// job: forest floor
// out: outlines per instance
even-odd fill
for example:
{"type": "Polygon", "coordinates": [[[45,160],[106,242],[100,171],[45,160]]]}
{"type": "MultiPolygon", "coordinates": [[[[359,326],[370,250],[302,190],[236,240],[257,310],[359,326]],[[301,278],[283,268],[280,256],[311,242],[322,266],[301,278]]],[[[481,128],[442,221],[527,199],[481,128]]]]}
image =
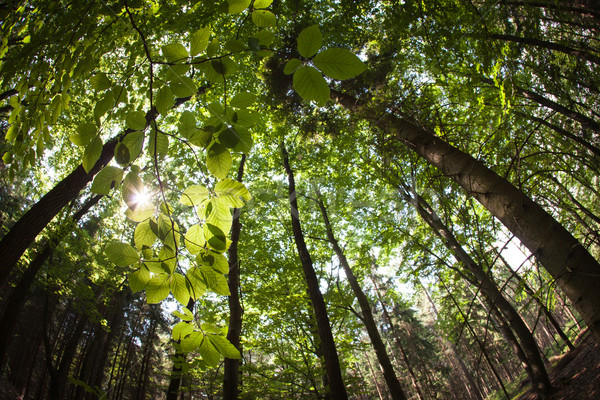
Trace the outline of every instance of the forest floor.
{"type": "MultiPolygon", "coordinates": [[[[550,376],[551,382],[555,390],[548,400],[589,400],[600,399],[600,347],[591,334],[586,333],[577,344],[574,350],[564,354],[560,359],[553,364],[554,366],[550,371],[550,376]]],[[[518,397],[518,400],[537,400],[538,396],[529,391],[518,397]]]]}

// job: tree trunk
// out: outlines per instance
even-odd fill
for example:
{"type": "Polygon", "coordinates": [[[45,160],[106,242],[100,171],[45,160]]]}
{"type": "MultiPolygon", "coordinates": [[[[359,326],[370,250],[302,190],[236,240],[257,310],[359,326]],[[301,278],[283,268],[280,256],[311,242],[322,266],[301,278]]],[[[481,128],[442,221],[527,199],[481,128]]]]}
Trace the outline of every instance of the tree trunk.
{"type": "Polygon", "coordinates": [[[387,308],[384,303],[378,286],[373,276],[371,274],[371,279],[375,287],[375,291],[380,304],[382,308],[384,317],[389,326],[394,338],[394,340],[402,356],[403,360],[407,367],[411,381],[414,387],[416,392],[419,399],[424,399],[423,395],[418,384],[418,380],[412,366],[404,347],[399,337],[399,333],[388,312],[387,308]]]}
{"type": "MultiPolygon", "coordinates": [[[[233,219],[231,231],[231,244],[228,251],[229,259],[229,268],[228,283],[230,294],[228,300],[230,313],[229,326],[227,335],[227,339],[242,353],[240,338],[242,326],[242,319],[243,311],[240,301],[240,274],[238,252],[238,244],[241,230],[240,217],[240,209],[233,209],[233,219]]],[[[225,358],[224,363],[223,394],[224,400],[234,400],[238,399],[239,390],[240,360],[225,358]]],[[[238,171],[237,179],[240,183],[243,177],[245,158],[243,154],[238,171]]]]}
{"type": "MultiPolygon", "coordinates": [[[[516,310],[498,289],[496,285],[480,265],[473,260],[462,247],[448,227],[444,225],[428,203],[417,193],[411,193],[404,183],[400,183],[398,190],[403,197],[416,208],[419,214],[423,219],[442,240],[446,246],[453,254],[474,276],[482,292],[489,301],[492,307],[497,307],[515,332],[520,341],[520,346],[526,355],[525,363],[526,369],[537,392],[543,397],[550,392],[552,387],[544,366],[537,344],[533,336],[516,310]]],[[[514,348],[518,350],[518,343],[514,348]]]]}
{"type": "Polygon", "coordinates": [[[454,147],[427,131],[391,114],[374,113],[361,106],[355,98],[332,91],[333,97],[344,107],[368,120],[373,120],[386,132],[393,134],[398,141],[404,144],[461,186],[507,227],[536,257],[572,301],[599,342],[600,340],[600,264],[565,228],[522,191],[487,167],[480,161],[454,147]]]}
{"type": "MultiPolygon", "coordinates": [[[[18,220],[0,242],[0,288],[4,285],[22,255],[33,242],[37,236],[66,205],[77,197],[79,193],[94,177],[99,171],[111,161],[114,155],[114,150],[118,142],[129,133],[134,131],[128,129],[121,134],[111,139],[104,144],[100,157],[88,174],[81,164],[47,193],[18,220]]],[[[146,113],[146,125],[149,126],[158,112],[155,107],[146,113]]],[[[191,97],[177,99],[173,108],[177,107],[190,99],[191,97]]],[[[200,88],[199,93],[203,92],[204,88],[200,88]]]]}
{"type": "MultiPolygon", "coordinates": [[[[10,339],[17,320],[29,293],[30,288],[33,283],[38,272],[45,262],[53,253],[55,248],[67,232],[62,233],[53,243],[47,242],[31,262],[17,285],[13,290],[6,304],[5,311],[0,322],[0,326],[4,327],[0,332],[0,370],[3,366],[10,339]]],[[[73,215],[72,221],[76,223],[99,201],[102,196],[98,195],[89,199],[78,212],[73,215]]]]}
{"type": "Polygon", "coordinates": [[[289,187],[288,190],[293,233],[311,301],[315,314],[319,336],[323,352],[323,357],[329,385],[328,391],[333,400],[348,399],[342,376],[337,352],[324,300],[320,291],[318,278],[314,270],[312,260],[305,243],[299,217],[295,184],[293,173],[289,163],[288,154],[283,144],[281,144],[281,150],[285,169],[288,176],[289,187]]]}
{"type": "MultiPolygon", "coordinates": [[[[397,378],[392,364],[387,353],[384,342],[382,340],[373,317],[371,306],[348,262],[343,251],[335,238],[322,196],[318,188],[315,188],[317,196],[317,203],[321,211],[322,217],[325,224],[328,239],[346,275],[348,282],[358,301],[362,314],[362,319],[380,364],[383,370],[383,374],[393,400],[406,400],[407,398],[397,378]]],[[[424,399],[419,389],[409,364],[408,365],[409,370],[419,397],[419,399],[424,399]]]]}

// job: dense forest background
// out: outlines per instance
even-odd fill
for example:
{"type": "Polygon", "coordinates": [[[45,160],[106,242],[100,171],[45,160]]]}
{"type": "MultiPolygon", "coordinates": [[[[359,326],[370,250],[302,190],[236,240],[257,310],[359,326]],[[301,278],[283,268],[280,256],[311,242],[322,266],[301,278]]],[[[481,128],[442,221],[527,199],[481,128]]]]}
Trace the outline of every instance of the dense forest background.
{"type": "Polygon", "coordinates": [[[600,341],[600,7],[595,0],[488,0],[379,1],[231,0],[218,3],[189,0],[0,0],[0,387],[7,398],[36,399],[512,399],[529,390],[538,398],[549,398],[558,386],[548,375],[558,358],[582,343],[600,341]]]}

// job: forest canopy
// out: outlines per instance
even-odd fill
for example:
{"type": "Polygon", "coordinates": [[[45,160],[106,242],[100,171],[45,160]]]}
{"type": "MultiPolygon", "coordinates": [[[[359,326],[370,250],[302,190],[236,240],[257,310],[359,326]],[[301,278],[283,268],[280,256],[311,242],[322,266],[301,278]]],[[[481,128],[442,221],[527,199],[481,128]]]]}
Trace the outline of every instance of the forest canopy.
{"type": "Polygon", "coordinates": [[[551,360],[575,348],[587,334],[594,343],[600,340],[600,10],[595,1],[339,1],[230,0],[217,3],[190,0],[8,1],[0,2],[0,364],[1,388],[25,399],[263,398],[368,399],[490,399],[515,398],[527,389],[544,399],[559,389],[550,378],[551,360]]]}

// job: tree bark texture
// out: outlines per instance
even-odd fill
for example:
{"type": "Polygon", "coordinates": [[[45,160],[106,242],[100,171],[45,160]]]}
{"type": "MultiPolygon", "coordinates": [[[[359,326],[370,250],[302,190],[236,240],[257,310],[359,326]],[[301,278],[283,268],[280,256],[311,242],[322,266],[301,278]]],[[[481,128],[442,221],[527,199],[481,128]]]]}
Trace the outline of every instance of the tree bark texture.
{"type": "Polygon", "coordinates": [[[324,300],[319,288],[319,281],[315,272],[310,254],[306,245],[300,222],[294,176],[290,165],[287,150],[282,143],[281,149],[284,165],[288,178],[289,185],[288,189],[292,226],[294,238],[299,255],[312,305],[314,310],[327,375],[329,387],[328,390],[333,400],[340,400],[348,398],[342,375],[337,352],[324,300]]]}
{"type": "MultiPolygon", "coordinates": [[[[229,272],[228,279],[228,283],[230,294],[228,299],[230,315],[227,339],[242,353],[240,338],[242,326],[242,320],[243,310],[240,301],[240,274],[238,252],[238,244],[241,230],[240,217],[240,209],[233,209],[233,219],[231,231],[231,244],[228,251],[229,272]]],[[[223,394],[224,400],[237,400],[239,391],[240,360],[225,358],[224,363],[223,394]]],[[[242,158],[238,170],[237,179],[240,183],[243,177],[245,158],[245,154],[242,158]]]]}
{"type": "MultiPolygon", "coordinates": [[[[395,373],[384,343],[378,330],[372,312],[371,306],[348,262],[344,253],[335,237],[324,202],[318,188],[316,188],[317,198],[317,203],[321,211],[322,217],[325,224],[328,239],[339,261],[343,268],[351,288],[358,301],[362,314],[362,319],[380,364],[383,370],[383,375],[393,400],[406,400],[407,398],[395,373]]],[[[413,377],[413,381],[415,384],[419,399],[423,399],[423,397],[413,377]]],[[[410,363],[408,366],[410,371],[410,363]]]]}
{"type": "MultiPolygon", "coordinates": [[[[447,247],[453,254],[473,275],[485,297],[489,300],[491,307],[496,307],[514,330],[520,341],[520,345],[526,357],[525,362],[526,369],[532,380],[533,385],[542,396],[550,392],[552,387],[544,366],[536,341],[519,314],[499,290],[497,286],[480,265],[473,260],[460,244],[451,231],[440,219],[427,202],[417,193],[410,193],[408,188],[401,184],[398,188],[402,196],[415,207],[422,218],[443,241],[447,247]]],[[[518,349],[518,344],[512,348],[518,349]]]]}
{"type": "Polygon", "coordinates": [[[397,140],[412,150],[457,183],[484,206],[489,212],[497,218],[531,251],[571,300],[599,342],[600,339],[600,264],[562,225],[522,191],[479,161],[424,129],[418,127],[409,122],[389,113],[375,113],[360,105],[355,98],[332,91],[335,100],[350,111],[374,123],[397,140]]]}

